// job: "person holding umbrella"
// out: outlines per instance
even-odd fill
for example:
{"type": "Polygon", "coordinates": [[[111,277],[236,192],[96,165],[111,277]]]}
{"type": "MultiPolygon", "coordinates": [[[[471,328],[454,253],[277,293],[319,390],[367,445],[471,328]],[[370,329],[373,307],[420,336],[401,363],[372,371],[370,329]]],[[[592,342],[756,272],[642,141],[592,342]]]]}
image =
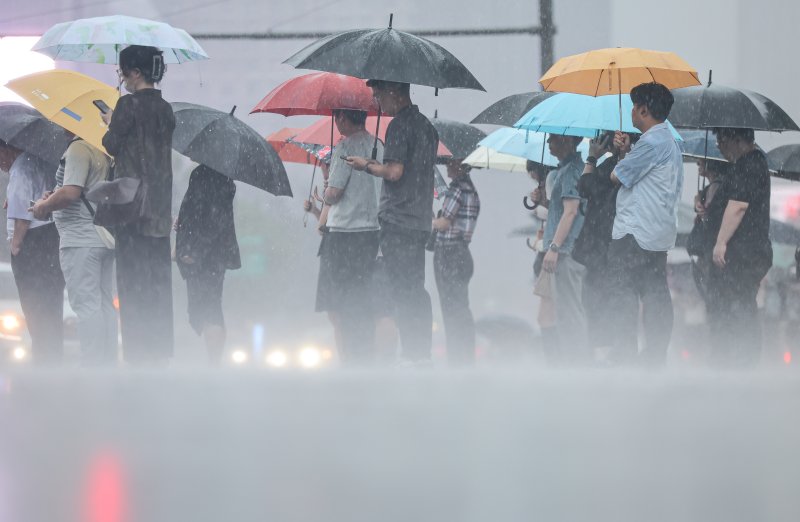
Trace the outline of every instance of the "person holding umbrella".
{"type": "Polygon", "coordinates": [[[755,145],[753,129],[739,128],[718,128],[714,130],[719,148],[725,158],[734,164],[706,208],[705,216],[707,225],[708,241],[706,248],[714,263],[710,269],[707,288],[709,321],[712,337],[712,363],[721,367],[753,367],[758,361],[762,344],[756,297],[760,283],[772,265],[773,253],[769,235],[770,221],[770,197],[771,183],[765,154],[755,145]]]}
{"type": "MultiPolygon", "coordinates": [[[[132,217],[126,217],[113,228],[116,244],[117,277],[124,359],[131,364],[164,365],[173,353],[173,329],[170,236],[172,228],[171,202],[172,196],[172,138],[175,127],[175,118],[172,107],[164,100],[155,86],[163,77],[165,67],[161,51],[153,47],[133,45],[121,50],[119,60],[120,76],[129,94],[120,98],[115,110],[104,113],[102,117],[109,127],[101,142],[115,162],[114,178],[130,178],[140,181],[132,203],[136,208],[132,217]]],[[[101,217],[102,205],[98,210],[96,219],[101,217]]]]}
{"type": "Polygon", "coordinates": [[[379,210],[380,234],[380,246],[396,306],[396,319],[401,339],[403,359],[412,363],[430,361],[432,345],[432,313],[430,296],[425,288],[425,245],[431,232],[434,179],[438,142],[437,130],[410,100],[410,84],[370,79],[367,83],[371,88],[383,111],[394,118],[387,128],[383,162],[356,155],[347,157],[347,165],[384,180],[379,210]]]}

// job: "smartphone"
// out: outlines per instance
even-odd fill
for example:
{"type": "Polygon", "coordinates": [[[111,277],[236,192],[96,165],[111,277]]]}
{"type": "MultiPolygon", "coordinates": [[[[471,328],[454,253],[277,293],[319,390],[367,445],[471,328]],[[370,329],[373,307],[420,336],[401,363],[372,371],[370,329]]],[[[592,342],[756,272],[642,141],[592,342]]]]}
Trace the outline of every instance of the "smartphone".
{"type": "Polygon", "coordinates": [[[102,114],[107,114],[111,109],[104,101],[100,99],[97,99],[92,101],[92,102],[98,109],[102,114]]]}
{"type": "Polygon", "coordinates": [[[343,160],[347,160],[348,156],[344,155],[340,155],[340,158],[343,160]]]}

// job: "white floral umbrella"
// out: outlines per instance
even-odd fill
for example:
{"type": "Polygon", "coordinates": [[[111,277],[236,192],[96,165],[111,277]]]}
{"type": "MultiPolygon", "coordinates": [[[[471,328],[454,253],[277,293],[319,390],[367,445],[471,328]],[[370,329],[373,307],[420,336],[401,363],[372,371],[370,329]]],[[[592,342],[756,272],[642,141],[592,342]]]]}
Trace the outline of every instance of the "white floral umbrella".
{"type": "Polygon", "coordinates": [[[166,23],[119,15],[113,16],[89,18],[56,24],[44,34],[32,49],[56,60],[113,64],[117,64],[120,51],[129,45],[153,46],[162,49],[166,63],[180,63],[208,59],[208,55],[196,41],[184,30],[173,27],[166,23]]]}

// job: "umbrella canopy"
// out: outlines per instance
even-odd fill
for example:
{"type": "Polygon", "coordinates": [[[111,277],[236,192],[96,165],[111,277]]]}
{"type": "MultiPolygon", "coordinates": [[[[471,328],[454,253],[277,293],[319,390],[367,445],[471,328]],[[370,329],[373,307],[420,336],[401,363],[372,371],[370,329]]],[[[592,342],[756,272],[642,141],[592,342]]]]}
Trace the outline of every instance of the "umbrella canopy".
{"type": "MultiPolygon", "coordinates": [[[[524,130],[512,128],[502,128],[490,134],[480,142],[479,146],[494,150],[499,153],[519,157],[524,160],[528,159],[549,166],[554,167],[558,165],[558,159],[551,155],[547,146],[545,133],[531,133],[524,130]]],[[[585,139],[578,147],[578,150],[584,158],[588,155],[588,143],[585,139]]]]}
{"type": "Polygon", "coordinates": [[[107,131],[107,125],[102,121],[98,108],[93,104],[93,100],[103,100],[109,107],[114,108],[119,98],[119,92],[112,87],[91,77],[73,71],[63,70],[50,70],[21,77],[10,81],[6,86],[28,102],[48,119],[78,136],[104,152],[102,138],[107,131]]]}
{"type": "Polygon", "coordinates": [[[462,163],[478,168],[500,170],[510,172],[527,172],[527,163],[525,158],[501,153],[493,149],[482,146],[478,146],[462,163]]]}
{"type": "Polygon", "coordinates": [[[565,92],[595,96],[626,93],[639,84],[650,82],[656,82],[672,89],[700,84],[697,72],[685,61],[673,53],[631,48],[609,48],[595,50],[559,59],[538,81],[546,91],[565,92]]]}
{"type": "Polygon", "coordinates": [[[327,36],[312,43],[290,57],[284,62],[297,68],[333,72],[364,79],[372,79],[415,84],[441,88],[460,88],[485,90],[465,66],[447,50],[432,41],[392,28],[391,18],[387,29],[375,29],[353,30],[327,36]]]}
{"type": "MultiPolygon", "coordinates": [[[[295,141],[307,144],[311,144],[324,146],[331,143],[331,118],[322,118],[305,129],[292,138],[295,141]]],[[[378,138],[383,142],[385,142],[386,129],[393,118],[384,116],[381,119],[382,124],[385,123],[379,130],[379,134],[378,138]]],[[[373,116],[367,117],[365,127],[370,133],[374,132],[377,122],[377,117],[373,116]]],[[[444,157],[453,155],[449,150],[440,140],[437,151],[437,156],[444,157]]],[[[336,144],[343,138],[334,124],[333,144],[336,144]]]]}
{"type": "Polygon", "coordinates": [[[346,109],[363,110],[375,116],[379,109],[371,91],[361,79],[340,74],[323,72],[308,74],[287,80],[274,89],[252,109],[251,113],[270,112],[286,116],[305,115],[314,115],[331,116],[334,109],[346,109]]]}
{"type": "Polygon", "coordinates": [[[539,103],[555,95],[555,92],[529,92],[511,95],[504,98],[496,102],[485,109],[470,122],[474,124],[487,124],[507,126],[512,126],[521,118],[539,103]]]}
{"type": "MultiPolygon", "coordinates": [[[[607,96],[596,97],[566,93],[560,93],[538,104],[515,124],[515,127],[537,132],[577,136],[594,137],[602,130],[620,130],[620,116],[622,123],[621,130],[630,133],[641,133],[633,126],[631,115],[633,104],[629,96],[607,96]]],[[[670,126],[673,135],[678,141],[682,139],[675,129],[670,126]]]]}
{"type": "Polygon", "coordinates": [[[436,117],[430,120],[438,132],[440,143],[443,143],[451,153],[452,158],[462,159],[466,158],[475,148],[480,140],[486,137],[486,133],[479,129],[471,125],[456,121],[436,117]]]}
{"type": "Polygon", "coordinates": [[[286,162],[306,164],[314,164],[315,160],[311,153],[307,151],[297,144],[288,141],[304,129],[301,128],[283,128],[267,136],[268,143],[275,149],[282,161],[286,162]]]}
{"type": "Polygon", "coordinates": [[[36,156],[50,163],[57,163],[70,143],[71,137],[65,130],[47,119],[34,109],[23,104],[12,102],[0,102],[0,140],[16,148],[36,156]]]}
{"type": "Polygon", "coordinates": [[[164,51],[164,61],[169,64],[208,59],[208,56],[199,44],[184,30],[175,28],[166,23],[131,17],[117,15],[82,19],[56,24],[44,34],[32,49],[56,60],[110,64],[118,63],[119,52],[128,45],[154,46],[164,51]]]}
{"type": "Polygon", "coordinates": [[[678,89],[673,92],[675,100],[670,113],[670,120],[676,127],[700,129],[719,127],[744,128],[778,132],[792,130],[800,130],[795,122],[775,103],[763,95],[750,91],[713,84],[709,86],[700,86],[678,89]]]}
{"type": "Polygon", "coordinates": [[[767,154],[767,158],[770,169],[777,172],[777,176],[795,181],[800,181],[800,145],[794,144],[780,146],[772,150],[767,154]]]}
{"type": "Polygon", "coordinates": [[[287,174],[277,152],[253,129],[234,116],[233,111],[226,113],[205,106],[186,103],[172,103],[176,121],[172,145],[173,149],[198,163],[203,164],[232,179],[249,184],[278,196],[292,196],[287,174]]]}
{"type": "Polygon", "coordinates": [[[682,130],[680,133],[683,139],[682,148],[682,153],[685,159],[706,159],[718,161],[727,161],[722,155],[717,145],[713,133],[702,130],[682,130]]]}

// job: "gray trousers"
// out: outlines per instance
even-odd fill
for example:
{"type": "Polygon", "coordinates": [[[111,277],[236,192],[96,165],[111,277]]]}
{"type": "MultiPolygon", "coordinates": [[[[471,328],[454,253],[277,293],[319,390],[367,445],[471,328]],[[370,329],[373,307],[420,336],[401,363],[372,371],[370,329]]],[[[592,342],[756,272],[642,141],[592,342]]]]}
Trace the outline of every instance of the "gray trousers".
{"type": "Polygon", "coordinates": [[[585,267],[576,261],[569,254],[560,254],[552,282],[553,297],[556,313],[556,325],[558,333],[560,349],[558,356],[562,363],[571,364],[580,364],[587,363],[590,358],[587,340],[587,325],[582,300],[583,279],[586,271],[585,267]]]}
{"type": "Polygon", "coordinates": [[[66,247],[60,249],[60,261],[66,284],[69,302],[78,319],[78,327],[83,363],[87,365],[113,364],[117,361],[118,341],[118,325],[117,314],[113,304],[113,282],[114,250],[100,247],[66,247]]]}

